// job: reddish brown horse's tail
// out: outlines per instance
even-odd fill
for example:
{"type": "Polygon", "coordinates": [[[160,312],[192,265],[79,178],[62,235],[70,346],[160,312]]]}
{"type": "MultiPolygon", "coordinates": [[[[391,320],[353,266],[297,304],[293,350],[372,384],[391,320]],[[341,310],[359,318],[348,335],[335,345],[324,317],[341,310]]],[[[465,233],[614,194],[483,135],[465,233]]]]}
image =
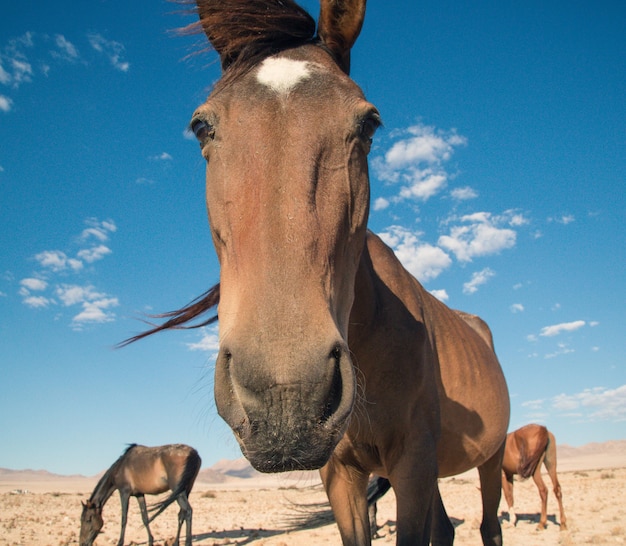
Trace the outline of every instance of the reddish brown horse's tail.
{"type": "Polygon", "coordinates": [[[190,453],[188,457],[180,480],[178,484],[169,496],[162,501],[150,507],[149,509],[151,513],[149,520],[150,523],[159,515],[184,492],[188,496],[190,493],[201,466],[201,458],[194,448],[190,453]]]}
{"type": "Polygon", "coordinates": [[[540,462],[543,455],[546,451],[548,446],[549,440],[548,432],[546,428],[542,426],[537,428],[536,434],[529,437],[516,434],[516,440],[520,454],[520,458],[517,470],[518,475],[523,479],[527,479],[535,473],[537,466],[540,462]]]}

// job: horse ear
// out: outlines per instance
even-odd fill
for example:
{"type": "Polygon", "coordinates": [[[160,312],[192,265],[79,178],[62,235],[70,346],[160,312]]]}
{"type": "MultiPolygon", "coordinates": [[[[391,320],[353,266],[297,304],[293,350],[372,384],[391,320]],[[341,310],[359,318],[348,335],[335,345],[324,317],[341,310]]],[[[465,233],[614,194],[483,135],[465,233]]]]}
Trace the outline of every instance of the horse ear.
{"type": "Polygon", "coordinates": [[[335,56],[341,68],[348,74],[350,69],[350,51],[360,33],[364,19],[365,14],[366,0],[320,0],[320,16],[318,26],[318,35],[322,42],[335,56]]]}

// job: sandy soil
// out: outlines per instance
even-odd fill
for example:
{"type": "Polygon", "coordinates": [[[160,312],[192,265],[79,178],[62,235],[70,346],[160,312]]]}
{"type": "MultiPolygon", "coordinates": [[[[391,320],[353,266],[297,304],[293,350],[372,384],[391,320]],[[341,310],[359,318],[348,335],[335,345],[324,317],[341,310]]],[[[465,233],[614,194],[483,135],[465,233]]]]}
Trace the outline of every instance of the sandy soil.
{"type": "MultiPolygon", "coordinates": [[[[233,481],[221,484],[197,483],[190,500],[194,509],[193,545],[222,545],[285,546],[340,545],[340,539],[334,523],[307,529],[290,529],[304,513],[299,505],[323,502],[326,498],[314,475],[295,479],[277,477],[233,481]]],[[[586,544],[606,545],[626,543],[626,454],[613,454],[560,460],[559,478],[562,485],[568,530],[560,530],[557,504],[551,490],[548,503],[548,528],[543,531],[536,530],[540,506],[539,496],[532,480],[515,483],[516,507],[519,520],[515,528],[509,523],[506,503],[501,503],[504,541],[507,546],[558,545],[570,546],[586,544]]],[[[75,477],[46,479],[25,476],[0,479],[0,545],[64,545],[77,543],[82,500],[87,498],[95,484],[95,479],[75,477]]],[[[456,527],[456,545],[480,546],[479,526],[481,514],[477,475],[473,472],[440,481],[442,494],[448,513],[456,527]]],[[[395,544],[395,501],[392,493],[379,501],[378,518],[381,538],[374,540],[374,545],[395,544]]],[[[104,511],[105,526],[96,543],[100,546],[116,544],[119,535],[120,503],[116,493],[107,504],[104,511]]],[[[176,531],[177,508],[174,504],[151,524],[156,546],[170,546],[176,531]]],[[[147,544],[147,535],[142,525],[137,503],[131,500],[125,544],[147,544]]]]}

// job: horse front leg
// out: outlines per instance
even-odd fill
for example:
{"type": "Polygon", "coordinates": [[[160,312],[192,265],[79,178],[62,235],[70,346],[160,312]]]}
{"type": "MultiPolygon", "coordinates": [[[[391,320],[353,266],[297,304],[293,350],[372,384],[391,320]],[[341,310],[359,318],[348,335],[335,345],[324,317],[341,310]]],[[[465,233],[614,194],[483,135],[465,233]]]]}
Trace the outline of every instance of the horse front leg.
{"type": "Polygon", "coordinates": [[[431,542],[433,546],[452,546],[454,542],[455,530],[447,514],[437,484],[435,491],[433,502],[433,518],[431,538],[431,542]]]}
{"type": "Polygon", "coordinates": [[[433,518],[433,509],[437,486],[437,466],[434,447],[424,456],[407,459],[407,464],[395,467],[390,474],[389,479],[395,492],[397,507],[397,546],[428,546],[430,543],[433,518]]]}
{"type": "Polygon", "coordinates": [[[120,488],[119,492],[120,496],[121,508],[121,524],[120,537],[118,541],[118,546],[123,546],[124,543],[125,529],[127,523],[127,519],[129,500],[129,493],[123,492],[120,488]]]}
{"type": "Polygon", "coordinates": [[[153,546],[153,536],[151,533],[149,526],[149,520],[145,498],[143,494],[139,494],[136,496],[140,509],[143,523],[147,531],[148,537],[148,542],[149,546],[153,546]]]}
{"type": "Polygon", "coordinates": [[[502,462],[505,444],[504,441],[502,445],[495,454],[478,468],[481,487],[481,492],[483,512],[483,517],[480,529],[484,546],[502,546],[502,532],[498,517],[498,510],[501,498],[502,478],[502,462]]]}
{"type": "Polygon", "coordinates": [[[343,546],[371,546],[370,527],[366,492],[369,474],[353,467],[348,467],[339,461],[332,455],[330,461],[319,471],[341,536],[343,546]]]}

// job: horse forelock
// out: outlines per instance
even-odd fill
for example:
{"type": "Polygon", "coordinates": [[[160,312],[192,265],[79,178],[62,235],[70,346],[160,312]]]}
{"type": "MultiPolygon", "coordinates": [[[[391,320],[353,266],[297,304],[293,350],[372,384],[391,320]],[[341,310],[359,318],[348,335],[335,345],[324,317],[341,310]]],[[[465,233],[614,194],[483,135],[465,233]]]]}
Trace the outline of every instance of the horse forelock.
{"type": "Polygon", "coordinates": [[[183,34],[194,34],[205,33],[214,49],[220,55],[222,67],[229,77],[234,73],[244,71],[264,58],[279,51],[311,42],[315,36],[316,26],[315,20],[301,7],[291,0],[249,0],[245,2],[238,0],[174,0],[179,3],[192,6],[191,10],[198,15],[199,20],[179,30],[183,34]]]}

